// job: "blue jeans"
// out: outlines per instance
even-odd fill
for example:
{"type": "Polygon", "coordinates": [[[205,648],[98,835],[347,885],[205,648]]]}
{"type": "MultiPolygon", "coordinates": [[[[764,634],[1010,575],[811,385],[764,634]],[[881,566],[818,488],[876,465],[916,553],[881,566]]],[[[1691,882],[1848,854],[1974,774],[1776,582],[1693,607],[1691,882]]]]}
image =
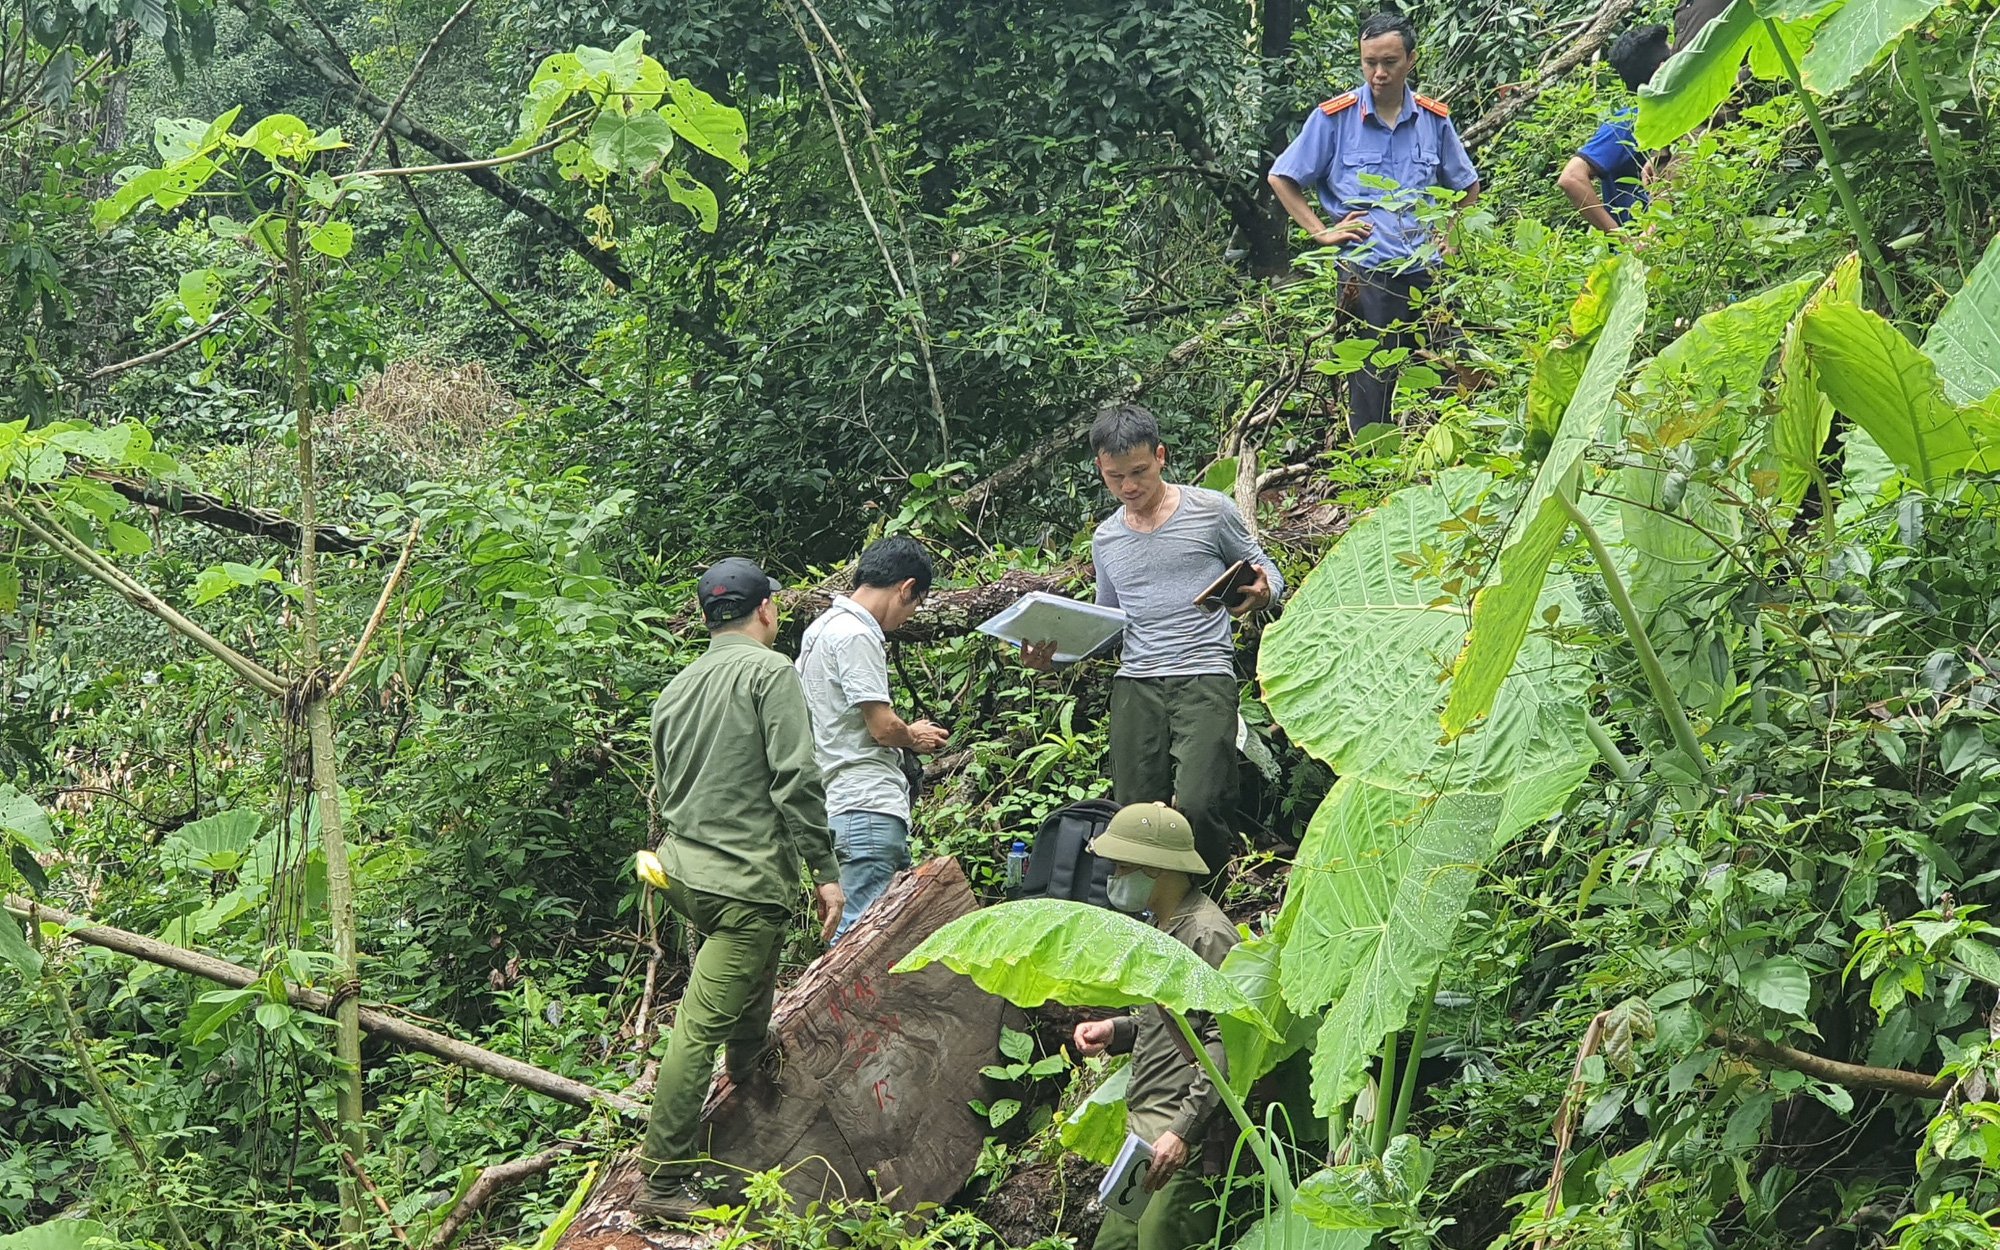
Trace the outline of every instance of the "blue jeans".
{"type": "Polygon", "coordinates": [[[834,846],[846,900],[835,942],[842,936],[867,907],[885,891],[895,874],[912,866],[908,848],[908,823],[903,819],[883,813],[854,810],[832,816],[829,821],[834,837],[834,846]]]}

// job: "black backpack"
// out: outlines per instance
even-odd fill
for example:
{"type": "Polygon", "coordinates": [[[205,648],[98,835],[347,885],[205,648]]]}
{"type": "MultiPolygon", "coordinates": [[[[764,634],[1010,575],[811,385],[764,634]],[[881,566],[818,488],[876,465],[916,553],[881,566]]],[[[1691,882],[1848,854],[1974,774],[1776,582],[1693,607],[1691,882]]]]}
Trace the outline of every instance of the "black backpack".
{"type": "Polygon", "coordinates": [[[1088,843],[1106,828],[1121,805],[1106,798],[1072,804],[1052,811],[1038,826],[1022,883],[1014,894],[1020,898],[1057,898],[1108,906],[1107,883],[1113,864],[1090,853],[1088,843]]]}

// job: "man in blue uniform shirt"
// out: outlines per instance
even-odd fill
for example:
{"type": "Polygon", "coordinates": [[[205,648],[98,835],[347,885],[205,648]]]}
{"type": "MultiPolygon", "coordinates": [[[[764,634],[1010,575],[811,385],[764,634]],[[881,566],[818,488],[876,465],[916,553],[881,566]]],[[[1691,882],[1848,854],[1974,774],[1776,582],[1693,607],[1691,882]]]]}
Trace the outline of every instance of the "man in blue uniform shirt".
{"type": "MultiPolygon", "coordinates": [[[[1359,34],[1364,87],[1324,102],[1308,115],[1300,134],[1272,166],[1269,181],[1280,203],[1316,244],[1339,248],[1344,278],[1352,285],[1357,315],[1376,333],[1378,353],[1412,346],[1416,302],[1433,282],[1437,250],[1431,227],[1419,219],[1416,208],[1437,187],[1464,193],[1458,211],[1471,208],[1481,189],[1477,174],[1443,104],[1412,92],[1407,83],[1415,63],[1415,30],[1401,14],[1378,13],[1364,20],[1359,34]],[[1327,226],[1304,197],[1309,187],[1336,224],[1327,226]],[[1392,182],[1394,190],[1364,180],[1364,176],[1392,182]]],[[[1350,381],[1351,426],[1357,431],[1370,423],[1388,421],[1397,368],[1376,365],[1372,358],[1350,381]]]]}
{"type": "MultiPolygon", "coordinates": [[[[1635,138],[1637,108],[1628,107],[1613,115],[1567,163],[1556,181],[1588,224],[1606,234],[1617,234],[1628,224],[1634,210],[1650,202],[1645,185],[1646,164],[1635,138]]],[[[1650,25],[1627,30],[1614,44],[1607,58],[1629,91],[1636,93],[1671,56],[1666,26],[1650,25]]]]}

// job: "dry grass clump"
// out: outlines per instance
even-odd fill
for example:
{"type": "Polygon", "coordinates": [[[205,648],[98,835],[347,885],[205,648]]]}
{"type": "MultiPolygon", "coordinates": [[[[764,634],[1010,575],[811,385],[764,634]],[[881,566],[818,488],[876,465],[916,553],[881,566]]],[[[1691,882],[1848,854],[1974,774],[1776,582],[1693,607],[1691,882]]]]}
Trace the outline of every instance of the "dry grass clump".
{"type": "Polygon", "coordinates": [[[519,413],[518,401],[478,362],[449,363],[421,356],[396,361],[364,386],[355,401],[334,411],[325,418],[329,467],[354,478],[399,488],[395,480],[434,479],[477,468],[488,460],[487,436],[519,413]]]}

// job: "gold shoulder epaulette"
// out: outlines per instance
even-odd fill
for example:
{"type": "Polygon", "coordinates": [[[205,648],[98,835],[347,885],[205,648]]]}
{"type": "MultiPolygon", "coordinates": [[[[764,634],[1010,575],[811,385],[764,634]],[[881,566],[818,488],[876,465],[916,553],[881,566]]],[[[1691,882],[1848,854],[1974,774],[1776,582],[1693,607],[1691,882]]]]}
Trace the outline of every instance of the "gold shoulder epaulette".
{"type": "Polygon", "coordinates": [[[1428,96],[1417,94],[1415,98],[1417,104],[1422,108],[1442,118],[1450,118],[1450,109],[1444,103],[1428,96]]]}
{"type": "Polygon", "coordinates": [[[1350,91],[1325,101],[1319,106],[1320,110],[1328,116],[1332,116],[1355,104],[1358,98],[1356,92],[1350,91]]]}

